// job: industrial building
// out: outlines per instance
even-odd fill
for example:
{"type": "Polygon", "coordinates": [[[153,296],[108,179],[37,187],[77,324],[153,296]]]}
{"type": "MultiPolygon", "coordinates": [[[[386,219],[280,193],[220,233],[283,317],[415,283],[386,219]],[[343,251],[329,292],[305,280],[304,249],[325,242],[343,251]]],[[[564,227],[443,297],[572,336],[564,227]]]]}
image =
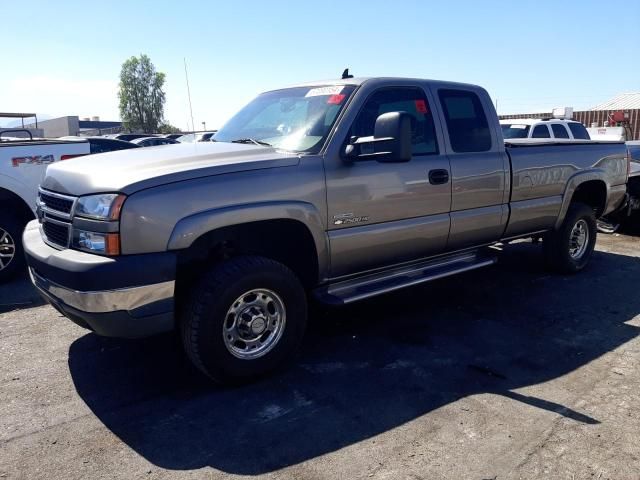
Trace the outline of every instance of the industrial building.
{"type": "MultiPolygon", "coordinates": [[[[573,119],[582,123],[587,127],[623,126],[627,128],[628,133],[627,140],[640,140],[640,92],[632,92],[621,94],[588,110],[573,112],[573,119]]],[[[500,119],[537,118],[548,118],[552,116],[551,112],[536,113],[500,115],[500,119]]]]}
{"type": "MultiPolygon", "coordinates": [[[[66,116],[37,122],[38,127],[44,131],[44,137],[49,138],[53,138],[67,136],[75,136],[100,135],[120,132],[122,126],[122,122],[116,121],[102,121],[97,117],[80,119],[78,116],[66,116]]],[[[27,128],[33,126],[27,124],[27,128]]]]}
{"type": "MultiPolygon", "coordinates": [[[[16,118],[21,119],[20,123],[14,126],[0,128],[0,132],[15,129],[22,129],[29,130],[31,134],[35,137],[55,138],[67,136],[81,136],[102,135],[115,133],[119,133],[122,129],[122,122],[118,121],[101,121],[99,117],[85,118],[80,119],[78,116],[68,116],[38,121],[37,117],[35,113],[0,113],[0,118],[16,118]],[[24,119],[35,118],[30,123],[24,119]]],[[[14,136],[21,136],[19,132],[11,134],[14,136]]]]}

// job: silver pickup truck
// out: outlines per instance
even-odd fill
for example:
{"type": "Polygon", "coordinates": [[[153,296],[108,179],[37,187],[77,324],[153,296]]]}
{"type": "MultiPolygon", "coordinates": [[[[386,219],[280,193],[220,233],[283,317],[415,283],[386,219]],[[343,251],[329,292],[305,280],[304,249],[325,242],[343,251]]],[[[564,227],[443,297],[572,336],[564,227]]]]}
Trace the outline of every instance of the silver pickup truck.
{"type": "Polygon", "coordinates": [[[138,337],[174,330],[181,336],[187,355],[198,368],[213,379],[230,382],[246,381],[276,368],[295,352],[304,335],[309,299],[337,306],[495,263],[494,243],[529,237],[543,238],[544,259],[559,272],[577,272],[587,265],[596,241],[596,219],[624,202],[629,162],[623,143],[503,141],[497,116],[486,90],[473,85],[427,80],[393,78],[349,79],[312,83],[261,93],[215,134],[213,142],[157,147],[70,160],[49,167],[38,197],[38,219],[28,225],[22,238],[33,283],[51,304],[73,321],[104,336],[138,337]]]}

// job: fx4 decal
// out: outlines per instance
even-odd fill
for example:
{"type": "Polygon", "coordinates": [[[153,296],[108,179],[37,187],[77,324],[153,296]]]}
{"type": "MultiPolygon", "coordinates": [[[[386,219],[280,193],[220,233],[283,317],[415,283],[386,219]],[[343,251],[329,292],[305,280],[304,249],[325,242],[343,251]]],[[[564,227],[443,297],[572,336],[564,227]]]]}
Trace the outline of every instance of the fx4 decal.
{"type": "Polygon", "coordinates": [[[18,167],[23,164],[35,165],[52,164],[55,160],[54,155],[49,154],[47,155],[41,155],[18,157],[13,157],[11,160],[13,167],[18,167]]]}

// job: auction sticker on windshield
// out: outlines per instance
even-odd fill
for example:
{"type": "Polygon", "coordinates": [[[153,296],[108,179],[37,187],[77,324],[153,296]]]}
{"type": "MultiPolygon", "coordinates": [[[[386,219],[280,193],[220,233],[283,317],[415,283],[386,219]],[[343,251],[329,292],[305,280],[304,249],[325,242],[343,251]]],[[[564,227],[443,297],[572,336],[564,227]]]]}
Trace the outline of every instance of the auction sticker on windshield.
{"type": "Polygon", "coordinates": [[[311,89],[306,93],[305,97],[309,97],[329,95],[336,95],[341,93],[344,87],[342,86],[326,86],[324,87],[320,87],[311,89]]]}

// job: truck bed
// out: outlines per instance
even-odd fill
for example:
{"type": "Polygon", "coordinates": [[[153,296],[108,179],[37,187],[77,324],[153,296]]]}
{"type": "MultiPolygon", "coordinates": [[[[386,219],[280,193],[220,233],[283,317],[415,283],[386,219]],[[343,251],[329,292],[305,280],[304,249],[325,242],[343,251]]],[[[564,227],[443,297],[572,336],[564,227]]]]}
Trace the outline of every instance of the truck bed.
{"type": "Polygon", "coordinates": [[[504,142],[511,166],[510,218],[506,237],[516,236],[529,230],[532,225],[549,227],[553,225],[562,208],[564,195],[571,191],[573,181],[586,175],[592,180],[602,180],[602,187],[606,197],[608,191],[609,200],[603,213],[610,211],[616,207],[624,200],[627,178],[627,162],[621,142],[567,141],[528,139],[504,142]],[[547,219],[540,223],[539,218],[547,219]]]}

